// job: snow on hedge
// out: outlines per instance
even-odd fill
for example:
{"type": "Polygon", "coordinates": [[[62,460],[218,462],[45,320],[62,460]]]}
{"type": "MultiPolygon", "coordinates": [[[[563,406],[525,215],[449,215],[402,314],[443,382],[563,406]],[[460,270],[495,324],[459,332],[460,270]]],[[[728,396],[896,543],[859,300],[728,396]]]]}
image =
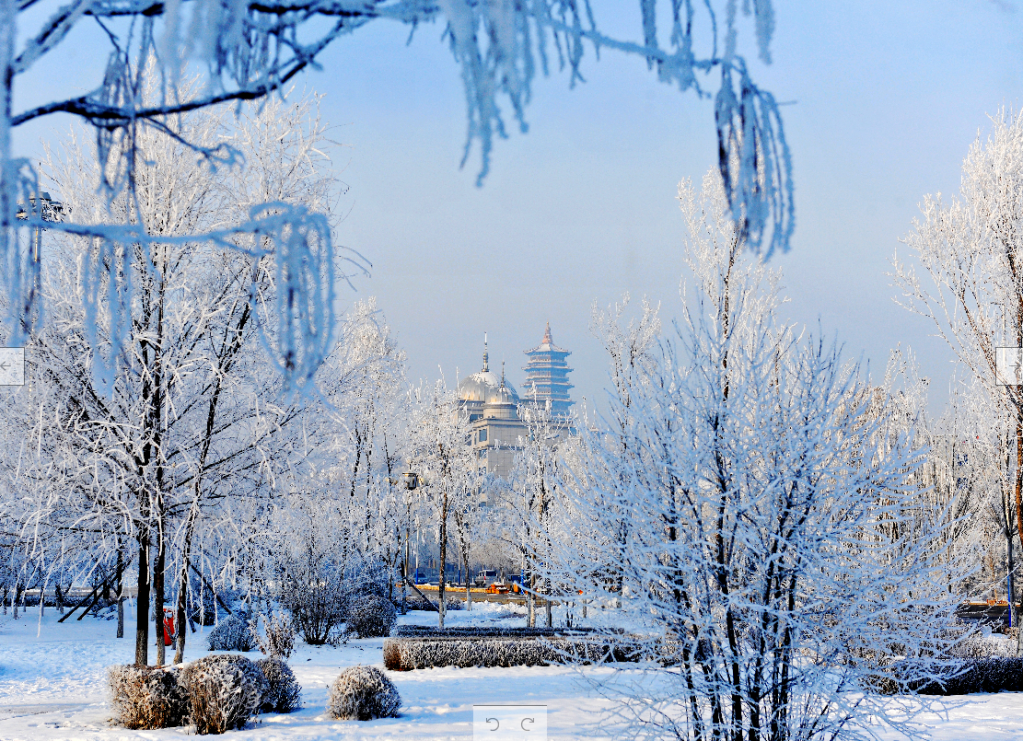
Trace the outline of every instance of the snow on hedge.
{"type": "Polygon", "coordinates": [[[466,637],[387,638],[384,643],[384,666],[390,670],[403,671],[443,666],[478,667],[544,666],[568,662],[590,663],[638,661],[644,654],[642,646],[637,640],[609,641],[578,637],[502,637],[464,636],[466,637]]]}

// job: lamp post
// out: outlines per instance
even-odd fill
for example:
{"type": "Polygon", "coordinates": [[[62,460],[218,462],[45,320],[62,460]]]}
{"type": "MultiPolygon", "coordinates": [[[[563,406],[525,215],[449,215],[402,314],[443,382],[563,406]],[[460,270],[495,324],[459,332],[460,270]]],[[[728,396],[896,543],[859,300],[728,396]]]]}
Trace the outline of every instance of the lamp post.
{"type": "Polygon", "coordinates": [[[407,609],[408,566],[409,556],[411,513],[411,492],[417,489],[420,483],[419,476],[416,472],[409,470],[402,475],[406,491],[405,499],[406,507],[406,526],[403,565],[402,598],[402,614],[407,614],[407,609]]]}
{"type": "MultiPolygon", "coordinates": [[[[71,210],[63,204],[52,200],[48,192],[43,192],[35,196],[30,196],[27,203],[19,202],[16,218],[23,221],[28,221],[33,216],[38,217],[41,221],[53,223],[63,221],[63,216],[71,210]]],[[[35,226],[32,231],[32,260],[34,267],[34,284],[26,306],[34,305],[41,295],[41,238],[43,227],[35,226]]],[[[30,320],[22,318],[23,325],[30,320]]]]}

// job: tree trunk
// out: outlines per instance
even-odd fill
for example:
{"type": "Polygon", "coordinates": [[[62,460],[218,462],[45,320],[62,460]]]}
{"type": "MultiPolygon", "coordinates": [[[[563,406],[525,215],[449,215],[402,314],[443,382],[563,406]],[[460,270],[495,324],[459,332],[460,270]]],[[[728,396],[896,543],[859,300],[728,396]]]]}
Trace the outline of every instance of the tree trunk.
{"type": "Polygon", "coordinates": [[[188,571],[187,562],[188,556],[186,555],[184,560],[185,564],[182,569],[179,582],[177,604],[175,616],[176,637],[175,646],[175,653],[173,662],[176,665],[182,664],[186,640],[185,620],[186,622],[186,601],[188,589],[188,571]]]}
{"type": "Polygon", "coordinates": [[[409,543],[410,535],[409,528],[406,527],[404,550],[403,565],[402,596],[401,610],[403,615],[407,613],[407,601],[408,587],[407,589],[408,575],[409,543]]]}
{"type": "Polygon", "coordinates": [[[146,666],[148,662],[148,644],[149,594],[149,548],[144,535],[140,536],[138,562],[138,580],[136,604],[136,656],[135,661],[138,666],[146,666]]]}
{"type": "Polygon", "coordinates": [[[116,595],[117,603],[117,625],[116,638],[124,638],[124,594],[123,573],[124,569],[123,556],[123,551],[119,543],[117,555],[115,577],[116,575],[117,589],[116,595]]]}
{"type": "Polygon", "coordinates": [[[439,607],[439,627],[444,629],[444,622],[446,609],[445,600],[445,579],[447,526],[448,495],[445,491],[442,495],[440,525],[440,554],[438,587],[439,607]]]}
{"type": "Polygon", "coordinates": [[[179,579],[176,615],[176,628],[177,634],[174,661],[175,665],[182,663],[186,640],[186,633],[184,629],[186,617],[186,603],[189,581],[188,576],[190,561],[190,551],[194,520],[194,515],[198,510],[193,506],[189,516],[182,556],[182,567],[179,579]]]}
{"type": "Polygon", "coordinates": [[[549,628],[553,627],[552,620],[552,607],[550,591],[550,579],[545,577],[544,582],[545,606],[545,627],[549,628]]]}
{"type": "Polygon", "coordinates": [[[154,598],[153,617],[156,636],[156,666],[164,666],[166,657],[166,650],[163,627],[165,600],[165,564],[166,552],[162,526],[158,532],[158,544],[153,577],[154,587],[154,598]]]}
{"type": "Polygon", "coordinates": [[[536,627],[536,611],[535,592],[536,582],[535,575],[532,568],[527,567],[528,581],[527,604],[527,627],[532,628],[536,627]]]}

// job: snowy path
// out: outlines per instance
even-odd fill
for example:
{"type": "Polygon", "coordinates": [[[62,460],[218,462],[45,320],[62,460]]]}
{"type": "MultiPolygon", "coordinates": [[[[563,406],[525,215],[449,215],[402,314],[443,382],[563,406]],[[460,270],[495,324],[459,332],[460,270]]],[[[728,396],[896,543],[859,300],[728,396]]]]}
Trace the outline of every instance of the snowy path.
{"type": "MultiPolygon", "coordinates": [[[[333,721],[323,713],[328,687],[343,667],[361,663],[382,665],[382,639],[356,640],[341,648],[299,646],[290,661],[303,690],[303,709],[288,715],[265,715],[243,730],[226,736],[263,741],[324,741],[328,739],[411,739],[417,741],[472,738],[472,704],[546,703],[550,739],[594,739],[611,736],[601,725],[602,712],[610,707],[571,668],[525,667],[506,669],[436,669],[390,674],[404,700],[400,718],[362,723],[333,721]]],[[[33,614],[18,621],[0,617],[0,741],[49,741],[182,738],[190,735],[186,729],[130,731],[110,725],[105,683],[105,667],[132,660],[133,640],[112,638],[115,623],[89,618],[57,626],[54,614],[44,617],[41,636],[37,638],[38,618],[33,614]]],[[[1023,740],[1023,694],[974,695],[949,712],[947,719],[928,712],[919,718],[929,737],[939,741],[1023,740]]],[[[448,614],[454,624],[499,619],[502,611],[495,609],[448,614]]],[[[203,636],[194,634],[186,658],[194,659],[206,654],[203,636]]],[[[429,624],[434,616],[422,613],[410,615],[410,621],[429,624]]],[[[611,670],[587,670],[591,679],[611,670]]]]}

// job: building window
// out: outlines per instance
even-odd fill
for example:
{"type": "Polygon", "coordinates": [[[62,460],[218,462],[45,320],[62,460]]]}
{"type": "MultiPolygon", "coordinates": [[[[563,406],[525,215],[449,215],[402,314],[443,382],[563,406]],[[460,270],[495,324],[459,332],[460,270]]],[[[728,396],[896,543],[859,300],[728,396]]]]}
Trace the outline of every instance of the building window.
{"type": "Polygon", "coordinates": [[[486,442],[487,440],[487,431],[488,430],[484,429],[479,431],[479,436],[478,434],[479,442],[486,442]]]}

